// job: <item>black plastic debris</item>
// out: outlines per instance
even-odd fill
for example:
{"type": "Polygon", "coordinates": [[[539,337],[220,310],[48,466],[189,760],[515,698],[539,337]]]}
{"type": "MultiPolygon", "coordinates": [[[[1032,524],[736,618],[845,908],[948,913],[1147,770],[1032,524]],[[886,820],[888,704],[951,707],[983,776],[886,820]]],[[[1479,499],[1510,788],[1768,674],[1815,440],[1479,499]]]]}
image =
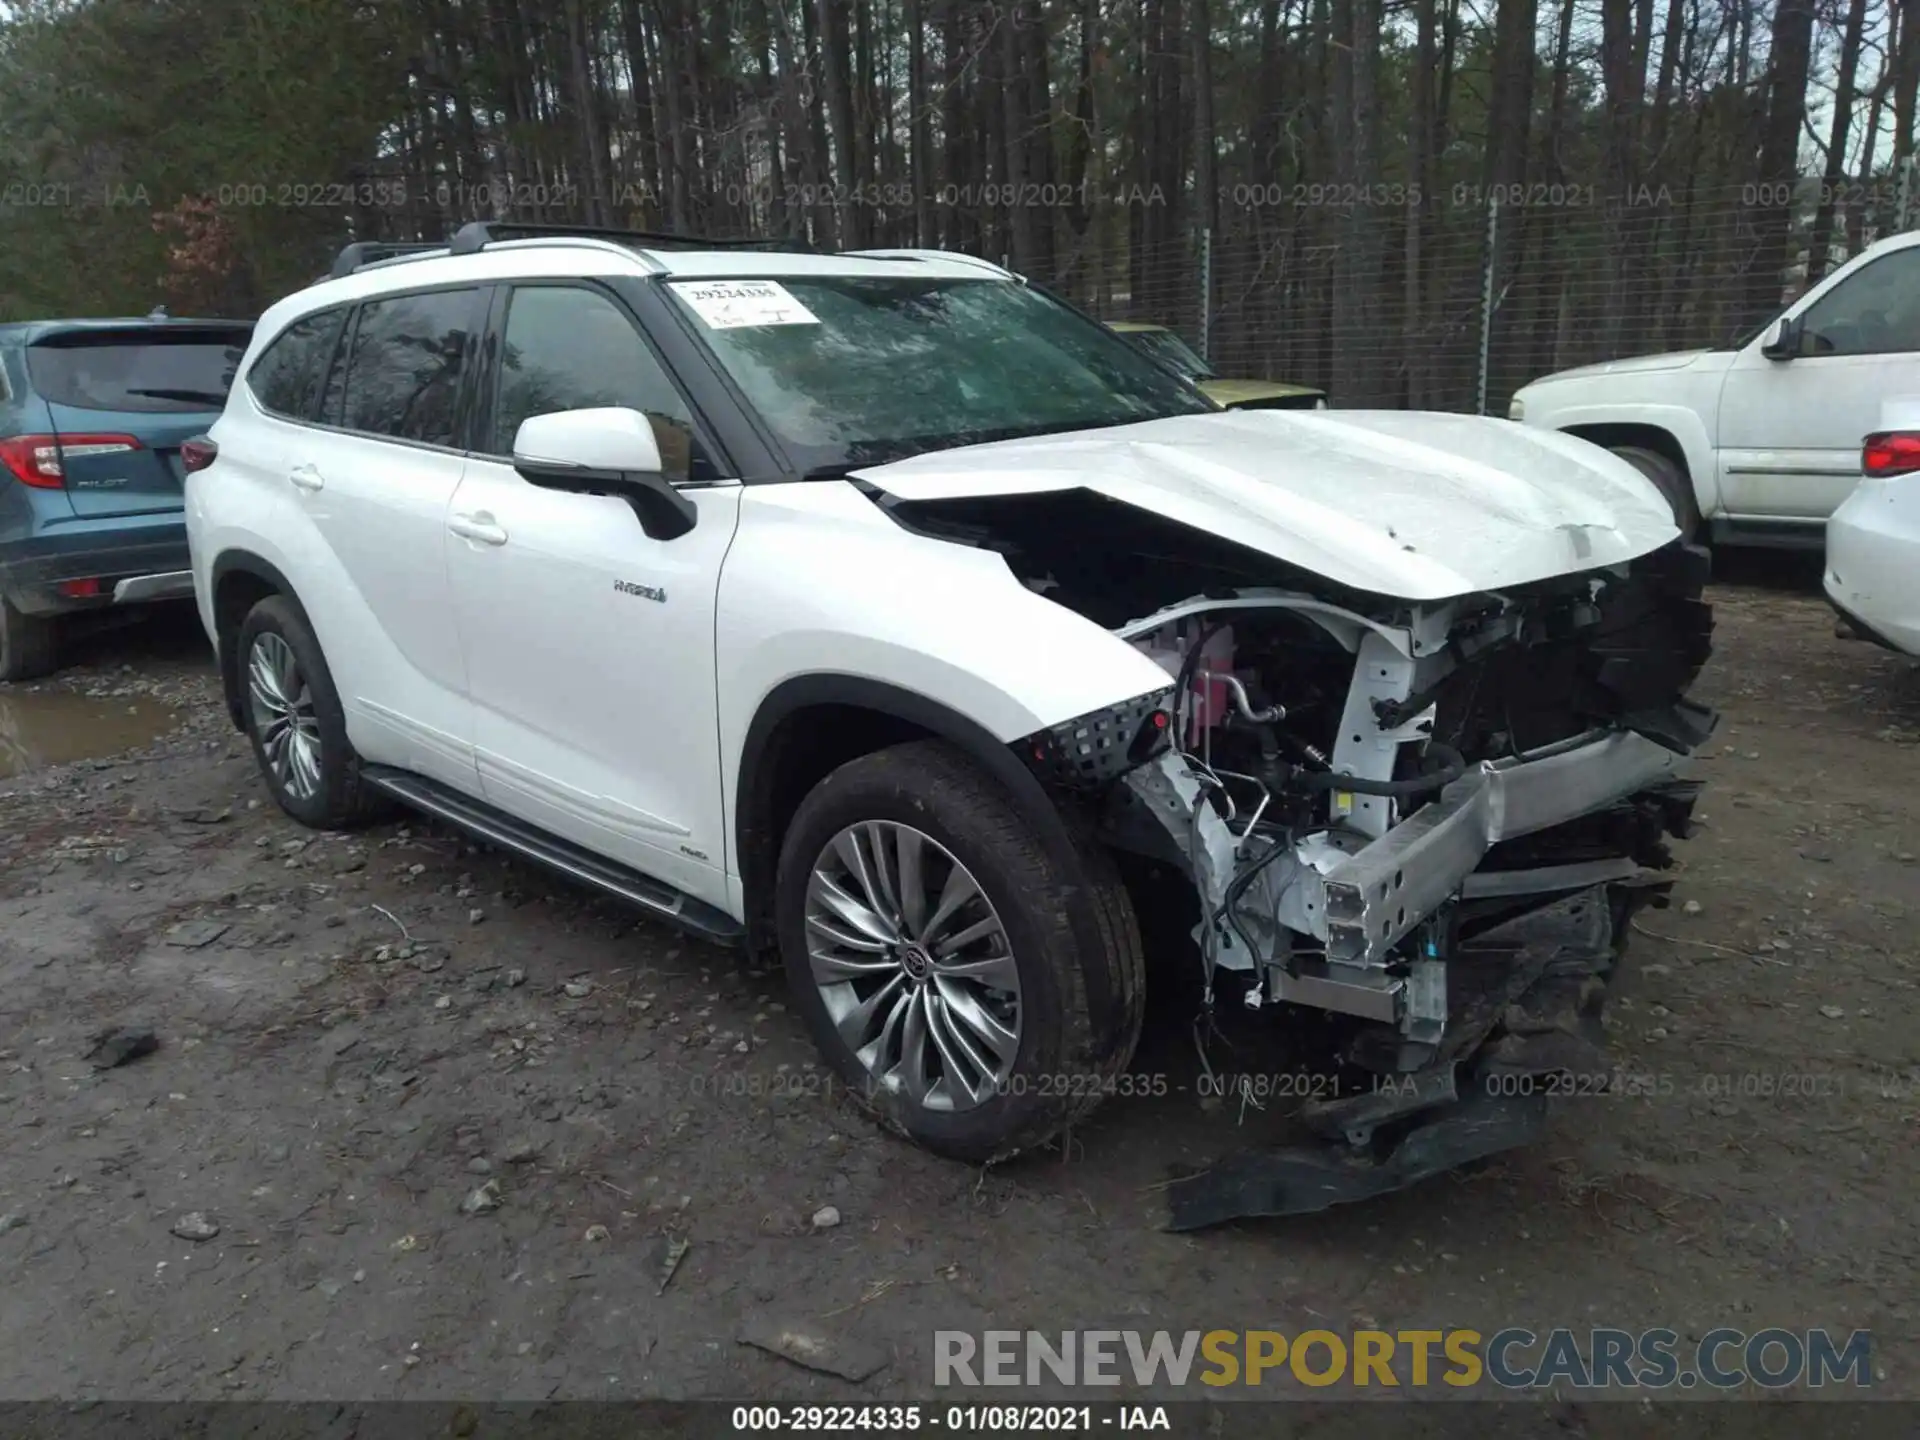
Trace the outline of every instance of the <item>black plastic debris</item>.
{"type": "Polygon", "coordinates": [[[85,1056],[96,1069],[103,1070],[117,1067],[157,1051],[160,1042],[151,1027],[116,1027],[97,1034],[85,1056]]]}
{"type": "Polygon", "coordinates": [[[1201,1174],[1179,1180],[1169,1187],[1170,1230],[1186,1232],[1245,1217],[1302,1215],[1387,1194],[1536,1139],[1545,1127],[1546,1098],[1538,1095],[1496,1095],[1477,1092],[1408,1131],[1383,1158],[1370,1151],[1358,1153],[1334,1146],[1288,1148],[1240,1154],[1201,1174]]]}
{"type": "Polygon", "coordinates": [[[1617,959],[1617,925],[1644,896],[1599,885],[1487,929],[1460,947],[1450,959],[1450,1016],[1445,1040],[1422,1068],[1383,1073],[1381,1088],[1306,1107],[1301,1117],[1319,1140],[1296,1146],[1234,1154],[1201,1172],[1174,1180],[1167,1190],[1170,1230],[1189,1231],[1239,1218],[1300,1215],[1383,1195],[1534,1141],[1545,1128],[1549,1087],[1504,1083],[1505,1077],[1549,1074],[1604,1075],[1609,1067],[1597,1043],[1599,1002],[1617,959]]]}

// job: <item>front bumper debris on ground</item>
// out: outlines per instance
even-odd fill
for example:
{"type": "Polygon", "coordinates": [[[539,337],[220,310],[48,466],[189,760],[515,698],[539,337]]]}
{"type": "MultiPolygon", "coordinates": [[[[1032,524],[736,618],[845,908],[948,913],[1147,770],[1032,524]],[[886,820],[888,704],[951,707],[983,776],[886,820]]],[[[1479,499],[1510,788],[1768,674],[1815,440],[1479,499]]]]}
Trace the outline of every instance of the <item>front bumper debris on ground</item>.
{"type": "Polygon", "coordinates": [[[1170,1229],[1193,1230],[1244,1217],[1299,1215],[1378,1196],[1532,1141],[1545,1126],[1550,1091],[1595,1093],[1611,1080],[1599,1033],[1600,1003],[1618,960],[1620,931],[1645,892],[1608,893],[1617,887],[1597,886],[1488,930],[1454,953],[1453,1004],[1443,1048],[1427,1066],[1307,1107],[1301,1118],[1315,1136],[1314,1143],[1235,1155],[1202,1172],[1177,1179],[1168,1189],[1170,1229]]]}

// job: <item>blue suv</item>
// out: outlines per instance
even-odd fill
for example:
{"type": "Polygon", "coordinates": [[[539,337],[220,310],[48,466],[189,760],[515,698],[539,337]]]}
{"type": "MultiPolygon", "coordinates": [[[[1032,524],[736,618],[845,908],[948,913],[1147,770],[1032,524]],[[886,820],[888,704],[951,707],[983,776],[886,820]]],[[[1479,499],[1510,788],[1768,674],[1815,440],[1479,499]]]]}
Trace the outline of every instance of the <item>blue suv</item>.
{"type": "Polygon", "coordinates": [[[49,674],[58,664],[58,617],[74,612],[191,596],[192,586],[182,509],[182,481],[204,451],[190,443],[216,421],[252,332],[251,322],[175,319],[158,312],[146,318],[41,321],[0,325],[0,682],[49,674]]]}

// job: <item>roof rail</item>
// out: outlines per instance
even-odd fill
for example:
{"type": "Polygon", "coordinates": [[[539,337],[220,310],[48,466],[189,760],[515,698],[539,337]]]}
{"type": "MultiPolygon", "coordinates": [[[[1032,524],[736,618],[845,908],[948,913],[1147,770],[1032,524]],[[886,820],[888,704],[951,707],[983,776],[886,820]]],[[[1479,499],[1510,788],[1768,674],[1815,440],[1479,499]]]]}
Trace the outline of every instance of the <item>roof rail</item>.
{"type": "Polygon", "coordinates": [[[359,269],[381,261],[413,255],[429,251],[445,251],[445,242],[434,243],[365,241],[348,244],[340,251],[327,278],[340,278],[352,274],[359,269]]]}
{"type": "Polygon", "coordinates": [[[1025,283],[1024,277],[992,261],[962,252],[920,247],[885,247],[839,252],[848,257],[965,264],[989,273],[1025,283]]]}
{"type": "Polygon", "coordinates": [[[488,245],[514,239],[576,238],[605,240],[637,248],[746,249],[814,251],[814,247],[803,241],[772,238],[742,239],[723,239],[662,232],[541,222],[495,221],[472,221],[462,226],[453,236],[448,250],[451,255],[475,254],[488,245]]]}

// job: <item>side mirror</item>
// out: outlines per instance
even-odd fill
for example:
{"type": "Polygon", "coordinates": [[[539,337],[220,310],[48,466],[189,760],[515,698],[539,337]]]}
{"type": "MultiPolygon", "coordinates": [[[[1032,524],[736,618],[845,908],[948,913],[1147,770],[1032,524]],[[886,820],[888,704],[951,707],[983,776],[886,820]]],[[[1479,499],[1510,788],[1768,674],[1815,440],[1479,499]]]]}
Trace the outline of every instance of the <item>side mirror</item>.
{"type": "Polygon", "coordinates": [[[1762,355],[1771,360],[1782,361],[1790,360],[1801,354],[1803,335],[1803,325],[1800,317],[1782,317],[1769,326],[1763,337],[1759,348],[1762,355]]]}
{"type": "Polygon", "coordinates": [[[627,501],[650,539],[672,540],[690,531],[697,519],[697,507],[666,479],[655,431],[645,414],[629,408],[607,407],[533,415],[521,423],[513,445],[513,467],[530,485],[574,493],[612,495],[627,501]]]}

